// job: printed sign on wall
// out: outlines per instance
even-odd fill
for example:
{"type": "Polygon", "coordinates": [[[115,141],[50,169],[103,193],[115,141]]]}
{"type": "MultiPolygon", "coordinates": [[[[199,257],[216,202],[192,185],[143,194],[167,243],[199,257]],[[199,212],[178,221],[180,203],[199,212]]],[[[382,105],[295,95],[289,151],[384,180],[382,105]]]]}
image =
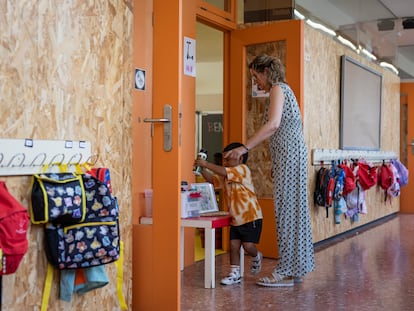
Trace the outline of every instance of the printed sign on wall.
{"type": "Polygon", "coordinates": [[[135,89],[140,90],[145,90],[145,86],[146,82],[145,77],[145,70],[140,69],[136,68],[135,71],[135,89]]]}
{"type": "Polygon", "coordinates": [[[196,41],[193,39],[186,37],[184,37],[184,50],[183,48],[184,54],[184,74],[187,75],[195,77],[196,75],[196,41]]]}

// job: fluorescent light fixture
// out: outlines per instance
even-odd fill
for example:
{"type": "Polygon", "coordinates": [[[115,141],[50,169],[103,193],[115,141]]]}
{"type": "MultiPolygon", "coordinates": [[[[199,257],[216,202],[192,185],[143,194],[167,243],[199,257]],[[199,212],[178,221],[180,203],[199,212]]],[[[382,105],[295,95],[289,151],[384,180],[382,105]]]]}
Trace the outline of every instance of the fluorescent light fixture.
{"type": "Polygon", "coordinates": [[[373,60],[376,60],[377,58],[377,57],[364,48],[361,49],[361,50],[363,54],[364,54],[373,60]]]}
{"type": "Polygon", "coordinates": [[[398,75],[399,71],[396,68],[396,67],[389,63],[385,62],[380,62],[379,66],[380,65],[382,67],[387,68],[391,70],[396,74],[398,75]]]}
{"type": "Polygon", "coordinates": [[[304,20],[305,18],[305,16],[301,13],[295,9],[294,10],[294,15],[299,19],[300,19],[304,20]]]}
{"type": "Polygon", "coordinates": [[[321,30],[328,34],[332,36],[336,36],[336,32],[323,25],[319,23],[313,22],[312,20],[308,19],[306,21],[307,24],[316,29],[321,30]]]}
{"type": "Polygon", "coordinates": [[[346,39],[339,35],[337,37],[338,41],[340,41],[343,45],[347,46],[353,50],[356,51],[357,49],[357,47],[350,41],[346,39]]]}

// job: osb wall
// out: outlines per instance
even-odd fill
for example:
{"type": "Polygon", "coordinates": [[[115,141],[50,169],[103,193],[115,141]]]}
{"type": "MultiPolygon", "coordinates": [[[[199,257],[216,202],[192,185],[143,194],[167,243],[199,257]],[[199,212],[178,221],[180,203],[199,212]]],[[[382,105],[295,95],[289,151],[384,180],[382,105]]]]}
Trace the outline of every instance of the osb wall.
{"type": "MultiPolygon", "coordinates": [[[[273,196],[272,191],[273,188],[270,165],[271,167],[271,161],[268,141],[266,141],[250,151],[249,152],[251,160],[248,164],[253,173],[253,181],[255,185],[259,185],[255,189],[258,196],[262,198],[270,198],[273,196]]],[[[263,120],[265,109],[265,105],[268,98],[266,97],[257,97],[253,98],[251,95],[252,86],[250,72],[246,69],[246,74],[247,88],[249,92],[246,97],[247,112],[246,113],[246,121],[247,137],[250,137],[254,132],[258,128],[263,124],[263,120]]],[[[284,64],[286,60],[286,41],[276,41],[262,44],[253,45],[246,47],[246,53],[247,63],[250,63],[258,55],[264,54],[273,55],[281,59],[284,64]]]]}
{"type": "MultiPolygon", "coordinates": [[[[0,124],[1,138],[26,138],[56,140],[85,140],[91,142],[92,153],[100,155],[97,165],[110,168],[114,193],[119,199],[121,221],[121,237],[125,245],[123,292],[129,305],[131,300],[131,200],[130,177],[131,159],[131,100],[132,18],[132,2],[124,0],[94,1],[43,1],[6,0],[0,3],[0,28],[2,33],[0,41],[0,124]]],[[[43,231],[41,226],[31,225],[28,235],[29,249],[16,274],[3,276],[2,309],[11,311],[40,310],[47,264],[43,248],[43,231]]],[[[56,271],[49,303],[49,310],[82,310],[86,309],[119,310],[116,289],[116,270],[114,264],[108,264],[106,268],[110,282],[107,286],[81,296],[74,295],[70,303],[59,300],[59,276],[56,271]]],[[[27,208],[30,196],[30,176],[2,176],[12,194],[27,208]]]]}
{"type": "MultiPolygon", "coordinates": [[[[304,76],[305,96],[304,131],[309,150],[316,149],[339,149],[340,133],[340,73],[341,55],[345,54],[380,73],[383,75],[381,116],[381,151],[392,151],[399,155],[400,111],[399,98],[399,78],[389,71],[371,63],[365,58],[355,53],[338,42],[306,25],[305,26],[305,57],[304,76]]],[[[399,210],[399,198],[394,199],[391,203],[384,203],[384,193],[376,188],[372,188],[366,192],[366,199],[368,214],[361,215],[358,222],[352,223],[342,215],[341,224],[334,224],[333,209],[329,210],[329,218],[326,218],[326,211],[324,207],[314,206],[313,201],[313,192],[318,166],[309,165],[309,185],[314,242],[317,242],[391,214],[399,210]]]]}
{"type": "MultiPolygon", "coordinates": [[[[354,59],[375,70],[383,75],[381,118],[382,126],[381,149],[385,151],[392,151],[399,155],[399,78],[391,72],[371,63],[367,60],[329,37],[305,25],[305,33],[304,94],[304,133],[309,152],[308,187],[314,242],[318,242],[391,214],[399,210],[399,198],[394,199],[391,203],[384,203],[384,193],[374,187],[366,192],[366,200],[369,214],[361,215],[359,221],[352,223],[342,215],[340,224],[335,224],[333,210],[331,208],[327,219],[325,207],[315,206],[313,202],[313,193],[315,186],[316,173],[320,166],[311,166],[311,149],[339,149],[340,137],[340,72],[341,55],[346,54],[354,59]]],[[[260,197],[268,198],[272,196],[272,186],[270,172],[271,161],[268,150],[268,144],[264,143],[253,150],[251,156],[254,161],[249,161],[249,165],[252,169],[256,191],[260,197]]],[[[261,125],[264,111],[264,98],[253,98],[248,94],[247,99],[247,138],[261,125]]],[[[264,44],[255,45],[247,47],[247,58],[249,63],[255,55],[265,53],[277,56],[283,60],[286,50],[284,42],[271,42],[264,44]]],[[[248,77],[248,90],[251,84],[248,77]]]]}

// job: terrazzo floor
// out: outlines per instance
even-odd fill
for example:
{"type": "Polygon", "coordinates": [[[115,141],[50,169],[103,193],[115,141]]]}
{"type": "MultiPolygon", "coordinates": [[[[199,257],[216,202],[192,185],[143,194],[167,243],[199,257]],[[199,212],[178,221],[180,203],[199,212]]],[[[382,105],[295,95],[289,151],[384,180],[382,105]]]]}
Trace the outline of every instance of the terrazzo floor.
{"type": "Polygon", "coordinates": [[[190,311],[229,310],[233,311],[246,310],[266,310],[347,311],[370,310],[409,311],[414,310],[414,215],[398,214],[368,228],[356,230],[335,240],[315,247],[316,270],[306,276],[303,283],[293,287],[281,288],[264,288],[254,284],[258,277],[270,274],[277,260],[264,257],[262,271],[257,277],[249,275],[250,258],[246,257],[245,276],[240,284],[227,286],[220,285],[220,280],[228,271],[229,258],[227,253],[216,256],[216,287],[212,289],[205,289],[203,280],[204,268],[203,260],[185,268],[181,276],[181,310],[190,311]]]}

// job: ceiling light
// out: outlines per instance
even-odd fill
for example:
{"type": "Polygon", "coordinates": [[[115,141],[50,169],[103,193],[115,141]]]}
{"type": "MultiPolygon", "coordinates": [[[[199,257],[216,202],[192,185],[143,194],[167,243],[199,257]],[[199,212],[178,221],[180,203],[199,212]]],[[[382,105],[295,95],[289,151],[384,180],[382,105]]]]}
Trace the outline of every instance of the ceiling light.
{"type": "Polygon", "coordinates": [[[382,67],[387,68],[391,70],[396,74],[398,75],[399,72],[398,71],[396,68],[396,67],[389,63],[385,62],[380,62],[379,66],[380,65],[382,67]]]}
{"type": "Polygon", "coordinates": [[[349,47],[355,51],[357,50],[357,47],[350,41],[346,39],[339,35],[337,37],[338,41],[339,41],[344,45],[349,47]]]}
{"type": "Polygon", "coordinates": [[[305,16],[301,13],[295,9],[294,10],[294,15],[299,19],[303,19],[301,20],[305,19],[305,16]]]}
{"type": "Polygon", "coordinates": [[[363,54],[364,54],[370,58],[374,60],[375,60],[378,58],[370,52],[364,48],[361,49],[361,50],[363,54]]]}
{"type": "Polygon", "coordinates": [[[308,24],[312,27],[316,29],[321,30],[328,34],[332,36],[336,36],[336,32],[323,25],[319,23],[313,22],[313,21],[309,19],[305,21],[308,24]]]}

